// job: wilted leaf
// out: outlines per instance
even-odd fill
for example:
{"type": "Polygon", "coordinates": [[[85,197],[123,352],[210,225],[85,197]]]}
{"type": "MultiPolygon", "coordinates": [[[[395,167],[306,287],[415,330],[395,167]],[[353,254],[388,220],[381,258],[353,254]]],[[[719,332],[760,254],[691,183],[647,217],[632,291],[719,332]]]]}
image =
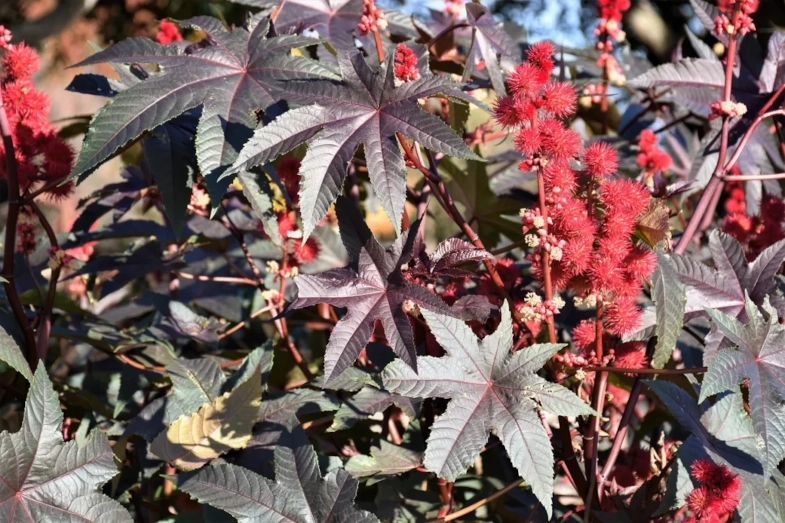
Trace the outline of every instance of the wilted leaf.
{"type": "Polygon", "coordinates": [[[194,470],[231,449],[241,449],[250,440],[252,427],[256,421],[259,408],[261,404],[261,384],[260,367],[257,365],[255,372],[235,389],[220,396],[191,415],[180,417],[151,443],[151,451],[161,458],[171,463],[181,470],[194,470]]]}
{"type": "Polygon", "coordinates": [[[635,231],[645,243],[654,249],[661,241],[671,238],[671,231],[669,222],[670,216],[670,212],[668,206],[659,199],[652,199],[646,211],[637,219],[635,231]]]}
{"type": "Polygon", "coordinates": [[[32,521],[50,522],[62,521],[106,523],[133,523],[130,514],[117,502],[101,493],[101,487],[117,474],[113,453],[106,436],[97,430],[92,432],[84,446],[78,446],[76,441],[64,442],[62,438],[63,417],[58,398],[41,363],[33,376],[25,407],[23,424],[20,431],[13,434],[6,432],[0,434],[0,520],[10,523],[32,521]]]}
{"type": "Polygon", "coordinates": [[[381,440],[379,447],[371,447],[370,455],[358,455],[351,457],[346,463],[345,468],[353,477],[385,476],[398,475],[418,467],[422,464],[422,452],[415,451],[381,440]]]}

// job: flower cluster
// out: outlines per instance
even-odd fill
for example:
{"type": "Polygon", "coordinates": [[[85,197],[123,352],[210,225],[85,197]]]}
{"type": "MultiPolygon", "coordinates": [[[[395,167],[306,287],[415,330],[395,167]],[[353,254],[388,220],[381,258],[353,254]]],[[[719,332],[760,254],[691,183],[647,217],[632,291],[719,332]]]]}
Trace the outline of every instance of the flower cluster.
{"type": "Polygon", "coordinates": [[[710,105],[710,110],[709,121],[718,118],[734,118],[746,114],[747,110],[746,104],[729,101],[717,100],[710,105]]]}
{"type": "Polygon", "coordinates": [[[729,197],[725,204],[726,215],[723,221],[722,230],[732,236],[743,245],[748,260],[753,260],[765,249],[785,237],[785,229],[783,225],[785,218],[785,200],[779,197],[765,194],[761,200],[759,213],[754,216],[749,216],[746,211],[745,195],[741,182],[731,182],[727,189],[729,197]]]}
{"type": "Polygon", "coordinates": [[[159,44],[166,45],[175,42],[179,42],[183,40],[182,36],[177,25],[167,20],[165,20],[160,22],[158,35],[156,35],[156,39],[159,44]]]}
{"type": "MultiPolygon", "coordinates": [[[[53,182],[64,179],[70,173],[74,159],[74,153],[71,147],[59,136],[56,129],[48,120],[50,102],[47,95],[35,88],[32,78],[39,66],[38,57],[35,51],[24,44],[10,45],[2,37],[4,51],[2,62],[4,75],[0,88],[10,126],[16,160],[19,186],[22,192],[29,191],[34,185],[53,182]]],[[[57,199],[69,196],[74,188],[73,181],[60,185],[54,184],[46,190],[46,194],[57,199]]],[[[6,178],[8,174],[5,156],[8,152],[0,144],[0,176],[6,178]]],[[[0,26],[0,32],[7,34],[6,30],[0,26]]]]}
{"type": "Polygon", "coordinates": [[[358,29],[363,36],[368,34],[370,32],[375,32],[386,27],[387,23],[385,15],[380,9],[375,6],[374,0],[363,0],[363,13],[360,21],[358,24],[358,29]]]}
{"type": "Polygon", "coordinates": [[[639,144],[639,153],[637,157],[637,165],[642,169],[645,182],[650,188],[653,184],[653,176],[657,173],[667,171],[672,165],[672,158],[664,151],[657,146],[657,137],[652,130],[646,129],[640,133],[639,144]]]}
{"type": "Polygon", "coordinates": [[[548,261],[553,290],[569,289],[582,300],[605,302],[604,326],[612,335],[621,336],[635,330],[639,325],[641,313],[635,301],[644,281],[656,268],[656,256],[649,248],[633,243],[632,237],[638,217],[649,205],[651,197],[645,186],[630,180],[609,178],[617,169],[617,153],[608,143],[594,142],[583,153],[580,135],[558,120],[573,113],[576,105],[575,93],[567,83],[549,81],[553,65],[551,57],[554,51],[552,44],[542,43],[531,47],[527,61],[519,66],[510,77],[510,95],[498,101],[495,112],[497,121],[507,127],[516,129],[515,147],[524,157],[520,164],[521,170],[537,172],[542,181],[546,207],[536,210],[524,210],[522,214],[523,230],[533,251],[531,255],[535,275],[544,282],[544,260],[548,261]],[[579,176],[570,163],[581,158],[584,170],[579,176]]]}
{"type": "Polygon", "coordinates": [[[728,520],[737,507],[740,499],[742,483],[740,477],[732,473],[725,465],[718,465],[706,459],[698,459],[691,465],[691,474],[700,485],[693,490],[686,498],[687,506],[693,515],[684,522],[687,523],[721,523],[728,520]]]}
{"type": "Polygon", "coordinates": [[[753,21],[750,15],[757,11],[759,4],[759,0],[719,0],[718,7],[721,13],[715,19],[715,31],[717,35],[744,35],[756,29],[753,21]]]}
{"type": "Polygon", "coordinates": [[[412,49],[408,47],[403,43],[399,43],[396,48],[394,59],[394,72],[396,85],[418,80],[422,77],[418,65],[417,57],[412,49]]]}
{"type": "Polygon", "coordinates": [[[543,301],[539,295],[533,292],[528,292],[524,301],[525,305],[519,309],[521,314],[525,322],[530,322],[541,323],[554,315],[559,313],[559,310],[566,304],[560,296],[554,296],[552,300],[547,300],[543,301]]]}

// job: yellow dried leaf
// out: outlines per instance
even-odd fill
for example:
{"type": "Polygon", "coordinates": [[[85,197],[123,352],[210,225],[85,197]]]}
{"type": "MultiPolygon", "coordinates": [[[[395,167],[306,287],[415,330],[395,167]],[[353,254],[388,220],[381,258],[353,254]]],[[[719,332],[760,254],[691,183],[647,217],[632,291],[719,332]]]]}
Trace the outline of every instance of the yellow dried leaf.
{"type": "Polygon", "coordinates": [[[636,235],[647,244],[653,248],[662,241],[671,237],[670,222],[670,211],[666,204],[661,200],[653,199],[644,213],[638,219],[636,226],[636,235]]]}
{"type": "Polygon", "coordinates": [[[200,408],[196,413],[178,418],[168,429],[157,436],[151,446],[152,452],[182,470],[195,470],[211,460],[230,450],[244,448],[251,437],[253,425],[256,421],[261,402],[261,378],[258,366],[253,375],[232,391],[226,393],[200,408]]]}

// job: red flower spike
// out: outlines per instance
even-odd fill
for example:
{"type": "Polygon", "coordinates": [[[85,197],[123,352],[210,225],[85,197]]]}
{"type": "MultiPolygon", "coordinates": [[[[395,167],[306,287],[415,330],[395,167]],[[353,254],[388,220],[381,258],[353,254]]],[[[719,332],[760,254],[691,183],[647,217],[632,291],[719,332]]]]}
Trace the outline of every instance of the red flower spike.
{"type": "Polygon", "coordinates": [[[69,181],[65,183],[60,185],[56,185],[47,189],[45,194],[55,201],[60,201],[65,199],[72,195],[75,188],[75,185],[73,181],[69,181]]]}
{"type": "Polygon", "coordinates": [[[588,175],[594,178],[602,178],[616,172],[619,164],[619,159],[615,149],[608,142],[595,142],[588,146],[583,154],[583,164],[586,168],[588,175]]]}
{"type": "Polygon", "coordinates": [[[635,281],[641,281],[651,275],[657,269],[657,256],[652,250],[645,246],[639,245],[632,249],[626,258],[623,264],[625,266],[628,276],[635,281]]]}
{"type": "Polygon", "coordinates": [[[311,237],[303,244],[298,241],[296,243],[293,255],[298,263],[303,264],[313,261],[319,256],[320,248],[315,238],[311,237]]]}
{"type": "Polygon", "coordinates": [[[14,47],[11,43],[13,37],[11,31],[4,26],[0,24],[0,49],[11,49],[14,47]]]}
{"type": "Polygon", "coordinates": [[[596,337],[596,325],[594,320],[583,320],[572,330],[572,338],[575,345],[580,348],[588,348],[594,345],[596,337]]]}
{"type": "Polygon", "coordinates": [[[299,182],[300,180],[299,171],[301,163],[297,157],[292,155],[285,155],[279,162],[277,168],[277,173],[292,201],[297,204],[299,197],[299,182]]]}
{"type": "Polygon", "coordinates": [[[162,20],[159,25],[159,31],[156,37],[157,42],[162,45],[166,45],[175,42],[183,41],[183,38],[179,31],[179,27],[174,23],[167,20],[162,20]]]}
{"type": "Polygon", "coordinates": [[[520,122],[516,108],[514,99],[508,96],[499,98],[495,101],[494,110],[494,119],[501,125],[506,128],[515,128],[520,122]]]}
{"type": "Polygon", "coordinates": [[[646,343],[639,341],[634,341],[621,344],[614,349],[615,359],[615,366],[621,368],[640,369],[645,368],[648,364],[648,360],[646,356],[646,343]]]}
{"type": "Polygon", "coordinates": [[[692,464],[691,469],[692,476],[700,483],[686,498],[687,506],[692,513],[693,521],[702,523],[727,520],[735,510],[740,500],[742,483],[740,477],[732,472],[724,465],[718,465],[706,459],[699,459],[692,464]]]}

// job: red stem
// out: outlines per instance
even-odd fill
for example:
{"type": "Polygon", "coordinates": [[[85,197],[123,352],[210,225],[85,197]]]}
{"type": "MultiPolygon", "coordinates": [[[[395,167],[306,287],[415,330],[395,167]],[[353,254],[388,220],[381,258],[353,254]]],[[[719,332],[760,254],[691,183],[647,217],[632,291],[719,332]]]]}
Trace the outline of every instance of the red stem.
{"type": "MultiPolygon", "coordinates": [[[[674,250],[677,254],[684,254],[690,242],[702,223],[704,216],[714,199],[715,191],[721,191],[724,183],[720,177],[726,173],[725,166],[728,147],[730,124],[730,118],[723,115],[720,148],[718,162],[693,214],[687,226],[679,240],[674,250]]],[[[725,72],[725,77],[723,97],[723,101],[731,101],[732,82],[737,43],[736,37],[732,36],[729,42],[725,72]]]]}
{"type": "Polygon", "coordinates": [[[31,368],[35,370],[38,359],[35,335],[32,327],[25,314],[24,309],[15,286],[15,251],[17,240],[17,227],[21,205],[18,169],[11,129],[1,91],[0,92],[0,131],[3,143],[6,162],[6,171],[9,194],[9,202],[3,256],[3,265],[1,275],[5,280],[4,285],[7,297],[15,318],[23,330],[28,358],[31,368]]]}

